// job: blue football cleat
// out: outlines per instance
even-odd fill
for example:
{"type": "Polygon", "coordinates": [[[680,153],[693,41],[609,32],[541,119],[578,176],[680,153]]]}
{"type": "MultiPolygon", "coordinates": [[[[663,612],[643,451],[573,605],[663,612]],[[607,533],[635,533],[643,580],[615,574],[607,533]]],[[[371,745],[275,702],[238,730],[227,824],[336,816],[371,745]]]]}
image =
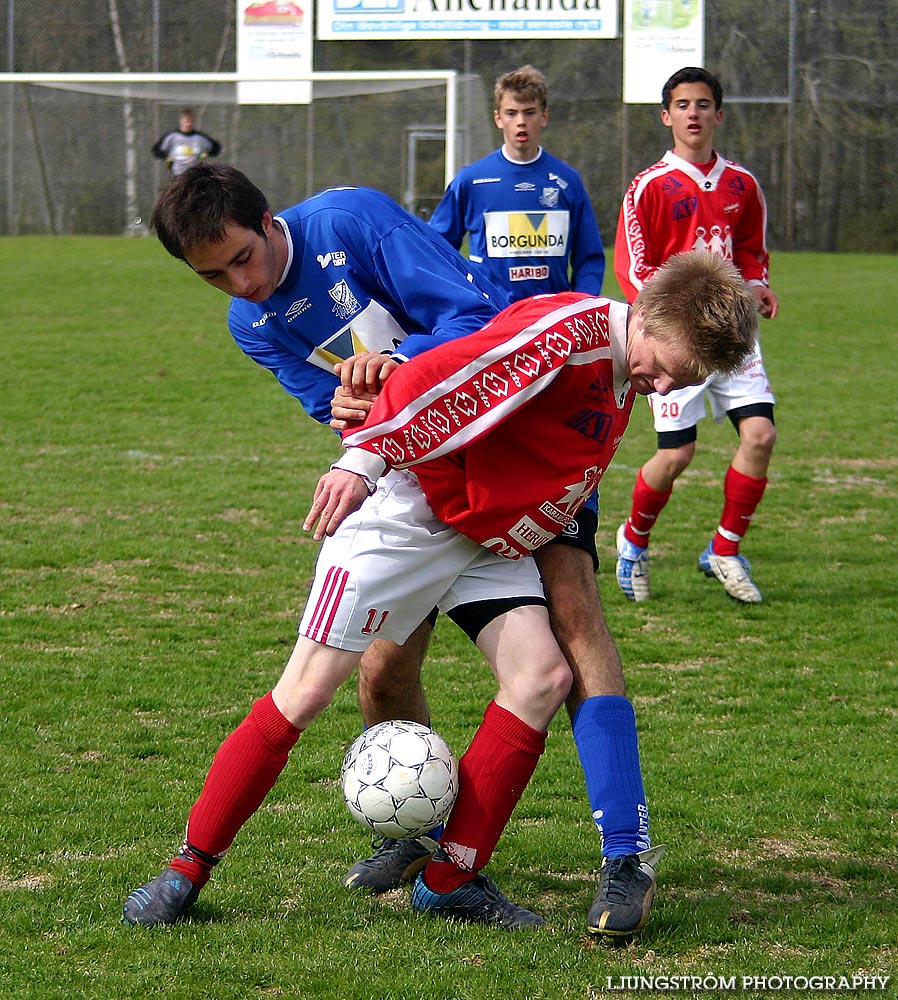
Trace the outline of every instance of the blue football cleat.
{"type": "Polygon", "coordinates": [[[414,910],[465,921],[492,925],[511,930],[541,926],[546,921],[538,915],[509,901],[489,877],[481,873],[451,892],[445,893],[434,892],[427,886],[422,873],[418,875],[413,887],[411,901],[414,910]]]}
{"type": "Polygon", "coordinates": [[[650,595],[649,584],[649,567],[648,546],[642,547],[636,545],[627,539],[624,530],[625,525],[620,525],[616,535],[617,557],[616,570],[617,582],[626,597],[637,602],[648,600],[650,595]]]}

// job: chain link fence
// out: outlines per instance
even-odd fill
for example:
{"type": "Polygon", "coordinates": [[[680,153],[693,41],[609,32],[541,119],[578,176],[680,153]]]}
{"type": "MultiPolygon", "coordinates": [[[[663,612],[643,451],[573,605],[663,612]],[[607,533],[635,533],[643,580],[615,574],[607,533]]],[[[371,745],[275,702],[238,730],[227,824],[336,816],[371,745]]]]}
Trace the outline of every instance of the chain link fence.
{"type": "MultiPolygon", "coordinates": [[[[223,158],[244,168],[278,208],[333,184],[365,184],[383,189],[412,210],[426,216],[442,191],[443,93],[435,87],[325,96],[308,106],[239,106],[228,89],[173,87],[96,92],[4,82],[0,87],[0,134],[5,139],[0,197],[0,233],[114,233],[142,229],[166,170],[149,152],[157,137],[175,125],[180,105],[196,107],[199,127],[223,143],[223,158]]],[[[718,133],[718,150],[748,166],[760,179],[768,199],[770,246],[782,250],[895,252],[898,248],[898,178],[892,166],[898,146],[898,7],[893,0],[772,0],[763,6],[747,0],[718,0],[706,6],[706,65],[724,81],[725,124],[718,133]]],[[[457,127],[459,167],[500,144],[491,119],[491,88],[496,76],[529,61],[543,70],[550,80],[550,127],[544,134],[546,147],[581,171],[607,242],[613,237],[620,200],[631,176],[660,157],[670,139],[655,107],[621,102],[622,41],[517,39],[500,41],[315,42],[315,70],[454,70],[461,74],[457,127]]],[[[122,0],[118,46],[109,16],[117,0],[66,0],[49,20],[41,0],[1,0],[0,52],[5,53],[4,72],[234,72],[234,0],[122,0]]]]}

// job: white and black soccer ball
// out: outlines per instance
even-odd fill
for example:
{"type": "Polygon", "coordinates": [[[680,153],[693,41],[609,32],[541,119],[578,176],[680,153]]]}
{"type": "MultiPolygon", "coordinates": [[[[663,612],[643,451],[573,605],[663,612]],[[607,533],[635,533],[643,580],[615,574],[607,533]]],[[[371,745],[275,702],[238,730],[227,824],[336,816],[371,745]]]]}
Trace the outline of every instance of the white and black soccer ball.
{"type": "Polygon", "coordinates": [[[341,784],[344,801],[354,818],[381,836],[396,838],[416,837],[431,830],[446,818],[458,794],[458,764],[449,747],[437,733],[425,726],[412,721],[388,721],[374,726],[362,733],[348,749],[341,770],[341,784]]]}

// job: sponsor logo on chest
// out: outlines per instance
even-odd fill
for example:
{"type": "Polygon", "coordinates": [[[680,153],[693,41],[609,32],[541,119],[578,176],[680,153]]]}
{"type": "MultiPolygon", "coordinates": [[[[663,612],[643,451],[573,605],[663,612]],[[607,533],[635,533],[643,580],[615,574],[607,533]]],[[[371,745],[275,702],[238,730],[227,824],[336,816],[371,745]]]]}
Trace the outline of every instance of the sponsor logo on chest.
{"type": "Polygon", "coordinates": [[[569,212],[562,210],[539,212],[484,212],[487,253],[493,258],[536,257],[564,257],[567,250],[569,227],[569,212]]]}
{"type": "Polygon", "coordinates": [[[509,281],[514,282],[532,280],[544,280],[548,279],[550,271],[548,265],[529,265],[525,266],[515,266],[509,267],[509,281]]]}

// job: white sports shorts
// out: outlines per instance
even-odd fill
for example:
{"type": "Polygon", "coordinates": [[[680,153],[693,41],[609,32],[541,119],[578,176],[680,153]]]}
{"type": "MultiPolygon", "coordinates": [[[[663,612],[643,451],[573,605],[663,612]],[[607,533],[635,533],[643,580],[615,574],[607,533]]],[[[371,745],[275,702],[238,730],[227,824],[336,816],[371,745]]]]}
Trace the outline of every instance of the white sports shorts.
{"type": "Polygon", "coordinates": [[[732,375],[714,374],[699,386],[691,386],[662,395],[654,393],[647,397],[653,414],[654,427],[657,432],[669,432],[687,429],[696,425],[706,414],[705,397],[709,400],[714,420],[719,423],[724,419],[728,411],[747,405],[759,403],[776,403],[771,391],[759,344],[742,366],[732,375]]]}
{"type": "Polygon", "coordinates": [[[378,491],[342,523],[337,532],[322,543],[308,600],[299,625],[299,634],[329,646],[362,652],[376,639],[387,639],[402,644],[435,607],[446,613],[461,604],[514,597],[544,597],[542,584],[533,558],[510,561],[489,551],[436,518],[413,472],[395,470],[379,480],[378,491]]]}

